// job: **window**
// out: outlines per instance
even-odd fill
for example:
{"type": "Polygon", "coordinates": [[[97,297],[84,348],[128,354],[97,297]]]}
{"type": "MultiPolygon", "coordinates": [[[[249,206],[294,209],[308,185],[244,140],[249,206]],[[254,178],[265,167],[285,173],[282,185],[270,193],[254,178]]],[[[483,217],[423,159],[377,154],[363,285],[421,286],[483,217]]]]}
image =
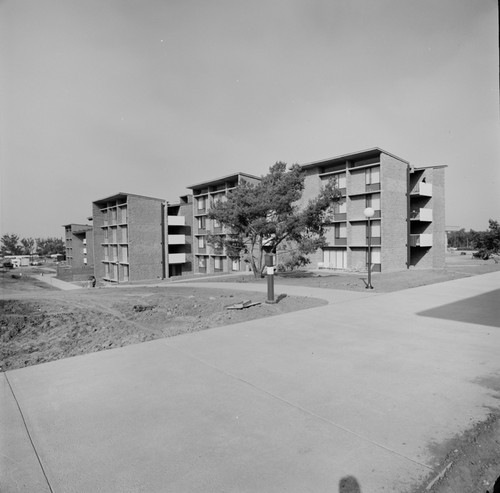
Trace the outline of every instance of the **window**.
{"type": "Polygon", "coordinates": [[[199,211],[204,210],[205,210],[205,205],[206,199],[205,197],[201,197],[197,199],[197,207],[199,211]]]}
{"type": "Polygon", "coordinates": [[[346,267],[346,250],[344,249],[329,248],[323,250],[323,262],[325,267],[330,268],[337,268],[342,269],[346,267]]]}
{"type": "Polygon", "coordinates": [[[104,260],[109,260],[109,248],[108,246],[104,246],[104,260]]]}
{"type": "Polygon", "coordinates": [[[232,258],[232,270],[235,271],[239,271],[240,269],[240,262],[239,258],[232,258]]]}
{"type": "Polygon", "coordinates": [[[121,247],[122,257],[122,262],[128,263],[128,248],[127,246],[123,246],[121,247]]]}
{"type": "Polygon", "coordinates": [[[335,238],[346,238],[347,236],[347,232],[346,223],[338,223],[336,224],[335,225],[335,238]]]}
{"type": "Polygon", "coordinates": [[[342,174],[337,175],[337,187],[340,189],[346,188],[346,174],[344,173],[340,173],[342,174]]]}
{"type": "Polygon", "coordinates": [[[128,239],[128,233],[127,226],[123,226],[121,229],[121,239],[122,243],[127,243],[128,239]]]}
{"type": "Polygon", "coordinates": [[[206,227],[206,218],[204,215],[203,217],[199,217],[197,218],[198,226],[199,229],[205,229],[206,227]]]}
{"type": "Polygon", "coordinates": [[[198,237],[198,248],[205,248],[205,238],[203,236],[199,236],[201,237],[198,237]]]}
{"type": "Polygon", "coordinates": [[[202,256],[201,256],[199,257],[198,258],[198,265],[200,269],[206,268],[206,257],[202,256]]]}
{"type": "Polygon", "coordinates": [[[334,208],[334,212],[337,214],[345,214],[347,211],[347,206],[346,201],[345,199],[341,199],[340,201],[335,203],[334,208]]]}
{"type": "Polygon", "coordinates": [[[380,194],[373,194],[371,195],[367,195],[366,200],[366,207],[370,207],[374,209],[375,210],[380,210],[380,194]]]}
{"type": "Polygon", "coordinates": [[[373,167],[375,168],[370,168],[365,170],[365,181],[366,185],[368,185],[380,183],[380,167],[373,167]]]}
{"type": "Polygon", "coordinates": [[[221,228],[221,224],[218,220],[214,219],[213,222],[213,227],[216,228],[221,228]]]}
{"type": "Polygon", "coordinates": [[[222,258],[218,257],[215,257],[214,260],[214,267],[216,271],[218,271],[222,270],[222,258]]]}
{"type": "Polygon", "coordinates": [[[87,265],[87,258],[84,258],[83,261],[84,265],[87,265]]]}
{"type": "MultiPolygon", "coordinates": [[[[372,248],[371,251],[371,263],[374,264],[381,264],[381,249],[379,248],[372,248]]],[[[368,249],[366,252],[366,263],[368,266],[368,249]]]]}
{"type": "Polygon", "coordinates": [[[371,223],[372,233],[372,237],[380,237],[381,235],[381,225],[380,221],[372,221],[371,223]]]}

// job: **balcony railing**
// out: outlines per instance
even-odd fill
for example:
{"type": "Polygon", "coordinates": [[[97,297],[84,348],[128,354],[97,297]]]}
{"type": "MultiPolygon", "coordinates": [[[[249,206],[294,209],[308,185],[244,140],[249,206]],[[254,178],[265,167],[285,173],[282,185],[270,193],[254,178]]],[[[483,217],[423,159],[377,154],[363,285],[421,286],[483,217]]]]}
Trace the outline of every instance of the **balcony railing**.
{"type": "Polygon", "coordinates": [[[185,217],[183,216],[168,216],[168,225],[171,226],[185,226],[185,217]]]}
{"type": "Polygon", "coordinates": [[[186,254],[184,253],[176,253],[172,254],[169,254],[168,256],[168,260],[170,264],[176,264],[185,263],[186,261],[186,254]]]}
{"type": "Polygon", "coordinates": [[[432,209],[424,208],[420,208],[416,210],[411,212],[410,219],[416,221],[428,222],[432,222],[433,220],[433,214],[432,209]]]}
{"type": "Polygon", "coordinates": [[[431,247],[433,244],[433,235],[431,234],[412,234],[414,235],[410,235],[410,246],[413,247],[431,247]]]}
{"type": "Polygon", "coordinates": [[[411,195],[417,196],[421,196],[432,197],[432,184],[431,184],[424,182],[419,182],[413,190],[412,189],[411,195]]]}
{"type": "Polygon", "coordinates": [[[168,237],[168,241],[169,245],[182,245],[186,243],[186,236],[183,234],[169,234],[168,237]]]}

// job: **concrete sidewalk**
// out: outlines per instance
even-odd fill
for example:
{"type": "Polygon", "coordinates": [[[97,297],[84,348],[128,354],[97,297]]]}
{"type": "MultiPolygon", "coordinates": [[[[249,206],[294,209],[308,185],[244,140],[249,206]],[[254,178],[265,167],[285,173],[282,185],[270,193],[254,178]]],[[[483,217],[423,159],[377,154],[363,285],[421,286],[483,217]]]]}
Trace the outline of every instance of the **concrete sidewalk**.
{"type": "Polygon", "coordinates": [[[56,278],[56,274],[46,273],[48,274],[32,274],[29,276],[39,281],[44,283],[49,284],[55,288],[61,290],[74,290],[81,289],[81,287],[71,283],[60,280],[56,278]]]}
{"type": "MultiPolygon", "coordinates": [[[[363,493],[395,491],[402,493],[446,465],[436,463],[435,447],[485,419],[491,408],[498,408],[498,385],[500,381],[500,314],[499,305],[500,272],[387,294],[338,292],[328,293],[330,304],[321,307],[68,359],[3,373],[0,403],[0,490],[11,492],[38,491],[71,492],[122,492],[126,491],[167,492],[338,492],[341,478],[355,477],[363,493]]],[[[237,289],[231,285],[217,283],[217,288],[237,289]]],[[[292,286],[283,286],[283,290],[292,295],[292,286]]]]}

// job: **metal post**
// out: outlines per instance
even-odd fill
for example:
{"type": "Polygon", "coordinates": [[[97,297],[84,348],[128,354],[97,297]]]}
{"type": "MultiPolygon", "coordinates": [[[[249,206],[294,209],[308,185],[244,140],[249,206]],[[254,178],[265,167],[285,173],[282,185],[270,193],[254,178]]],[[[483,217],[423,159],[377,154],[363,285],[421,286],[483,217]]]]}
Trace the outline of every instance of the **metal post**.
{"type": "Polygon", "coordinates": [[[368,217],[368,285],[367,283],[366,289],[373,289],[373,287],[371,283],[371,262],[372,264],[371,257],[371,217],[368,217]]]}
{"type": "Polygon", "coordinates": [[[268,296],[267,303],[275,303],[274,296],[274,276],[273,257],[269,254],[265,254],[265,263],[267,270],[267,294],[268,296]]]}

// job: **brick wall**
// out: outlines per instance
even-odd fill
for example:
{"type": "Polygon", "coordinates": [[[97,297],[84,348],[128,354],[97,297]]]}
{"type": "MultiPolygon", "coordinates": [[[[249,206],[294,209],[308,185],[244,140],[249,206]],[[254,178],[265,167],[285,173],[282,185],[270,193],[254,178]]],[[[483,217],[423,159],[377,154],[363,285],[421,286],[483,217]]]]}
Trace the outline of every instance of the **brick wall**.
{"type": "Polygon", "coordinates": [[[162,202],[158,200],[154,200],[130,195],[128,198],[128,212],[130,281],[150,279],[161,279],[163,275],[162,254],[162,202]]]}
{"type": "Polygon", "coordinates": [[[100,206],[94,203],[92,206],[93,228],[93,243],[94,265],[94,274],[97,279],[102,279],[105,273],[104,266],[102,261],[104,257],[104,252],[102,244],[104,241],[104,236],[102,228],[104,221],[103,215],[100,210],[100,206]]]}
{"type": "Polygon", "coordinates": [[[433,178],[433,245],[432,249],[433,259],[433,268],[444,268],[445,266],[446,243],[445,222],[445,167],[440,167],[438,168],[434,168],[432,174],[433,178]]]}
{"type": "Polygon", "coordinates": [[[381,226],[381,271],[395,271],[407,269],[407,170],[407,164],[391,156],[381,153],[381,213],[382,217],[381,226]]]}

